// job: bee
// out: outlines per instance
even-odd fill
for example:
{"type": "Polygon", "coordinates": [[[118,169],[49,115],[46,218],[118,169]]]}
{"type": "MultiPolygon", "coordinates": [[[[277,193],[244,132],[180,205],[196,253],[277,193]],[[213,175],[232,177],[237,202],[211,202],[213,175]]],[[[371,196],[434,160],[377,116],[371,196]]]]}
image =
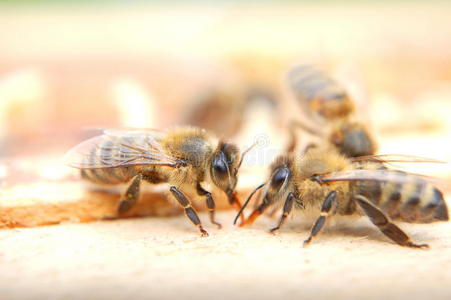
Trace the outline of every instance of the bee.
{"type": "Polygon", "coordinates": [[[238,90],[231,90],[216,88],[214,89],[209,89],[190,101],[192,103],[184,113],[181,119],[183,124],[204,128],[215,134],[227,137],[233,136],[238,132],[242,125],[242,116],[244,109],[244,96],[242,92],[238,90]]]}
{"type": "Polygon", "coordinates": [[[202,236],[208,236],[207,231],[203,228],[200,219],[184,192],[191,191],[196,191],[198,195],[205,197],[210,216],[210,221],[221,229],[221,225],[215,219],[215,202],[211,193],[201,185],[205,182],[217,187],[227,195],[229,203],[239,209],[241,205],[235,191],[238,178],[238,171],[245,153],[240,157],[240,152],[237,146],[228,142],[220,141],[215,144],[215,140],[205,130],[191,127],[186,127],[162,132],[154,130],[105,130],[103,134],[85,141],[71,149],[66,156],[67,161],[70,166],[81,169],[81,177],[91,183],[113,185],[125,183],[129,186],[119,200],[118,213],[120,215],[130,210],[139,198],[141,181],[145,181],[153,184],[168,183],[170,193],[184,209],[185,213],[192,223],[199,228],[202,236]]]}
{"type": "MultiPolygon", "coordinates": [[[[270,232],[275,233],[280,229],[293,209],[304,212],[309,211],[319,215],[311,230],[310,236],[304,241],[304,245],[308,245],[320,232],[323,228],[327,219],[337,215],[366,215],[381,232],[396,243],[402,246],[417,248],[429,247],[427,244],[417,244],[411,241],[410,237],[391,220],[396,220],[414,223],[427,223],[439,221],[445,221],[449,219],[447,207],[442,194],[427,178],[386,167],[386,163],[411,160],[406,156],[391,157],[384,155],[351,159],[339,154],[335,151],[320,149],[311,149],[300,159],[296,159],[293,154],[281,156],[275,160],[270,169],[271,174],[267,182],[257,187],[251,194],[235,219],[235,223],[245,207],[256,191],[263,187],[262,200],[247,219],[240,226],[249,225],[270,206],[283,203],[283,211],[277,227],[273,228],[270,232]]],[[[416,161],[422,161],[419,157],[416,161]]]]}
{"type": "MultiPolygon", "coordinates": [[[[366,125],[357,120],[356,106],[344,88],[324,73],[308,65],[304,65],[291,70],[288,75],[288,79],[289,85],[302,109],[305,114],[318,126],[314,129],[298,121],[293,121],[290,125],[290,137],[291,141],[287,148],[290,153],[295,150],[297,142],[296,135],[296,128],[302,128],[309,133],[319,137],[326,141],[328,145],[347,157],[355,157],[375,154],[377,147],[375,141],[366,125]]],[[[310,144],[307,149],[316,145],[310,144]]]]}
{"type": "Polygon", "coordinates": [[[218,87],[210,89],[204,92],[191,101],[191,104],[181,117],[181,122],[190,126],[194,126],[206,129],[217,135],[228,138],[235,137],[241,133],[248,123],[255,124],[256,120],[249,122],[252,118],[265,119],[261,122],[274,122],[274,111],[278,109],[278,104],[272,91],[266,88],[257,85],[244,88],[227,89],[223,87],[218,87]]]}

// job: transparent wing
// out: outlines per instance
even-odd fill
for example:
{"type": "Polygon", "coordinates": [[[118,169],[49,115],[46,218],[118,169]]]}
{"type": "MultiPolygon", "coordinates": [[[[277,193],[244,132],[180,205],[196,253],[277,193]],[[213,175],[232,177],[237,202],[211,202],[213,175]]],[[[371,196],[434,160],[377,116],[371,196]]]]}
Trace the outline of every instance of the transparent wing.
{"type": "Polygon", "coordinates": [[[68,151],[65,157],[67,164],[73,167],[80,168],[104,168],[135,165],[162,165],[175,167],[183,162],[165,154],[160,144],[153,134],[147,132],[138,134],[138,132],[126,133],[129,131],[121,130],[115,130],[113,131],[107,130],[104,135],[97,136],[81,143],[68,151]]]}
{"type": "Polygon", "coordinates": [[[339,181],[373,181],[384,182],[407,183],[417,183],[426,181],[432,184],[437,185],[444,185],[447,183],[445,181],[437,178],[418,174],[403,172],[395,170],[385,169],[387,170],[365,170],[355,169],[357,170],[352,170],[340,172],[336,172],[320,176],[320,178],[323,182],[327,183],[339,181]]]}
{"type": "Polygon", "coordinates": [[[422,157],[409,155],[395,154],[390,154],[388,155],[373,155],[363,156],[352,158],[352,162],[367,162],[390,163],[431,163],[446,164],[447,162],[442,161],[429,158],[422,157]]]}

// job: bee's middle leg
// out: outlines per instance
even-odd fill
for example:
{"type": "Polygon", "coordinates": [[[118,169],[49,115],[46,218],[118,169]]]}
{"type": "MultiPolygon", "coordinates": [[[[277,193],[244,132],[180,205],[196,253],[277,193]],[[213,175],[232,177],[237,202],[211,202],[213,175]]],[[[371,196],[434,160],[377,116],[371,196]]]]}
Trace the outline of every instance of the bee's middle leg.
{"type": "Polygon", "coordinates": [[[292,153],[295,150],[298,143],[298,140],[296,126],[294,122],[290,122],[289,127],[289,141],[285,151],[288,153],[292,153]]]}
{"type": "Polygon", "coordinates": [[[222,225],[219,223],[215,221],[215,203],[211,193],[203,189],[199,182],[198,184],[197,182],[196,188],[198,195],[207,197],[206,198],[206,202],[208,210],[209,210],[210,218],[211,223],[215,225],[220,229],[222,228],[222,225]]]}
{"type": "Polygon", "coordinates": [[[193,207],[192,207],[190,202],[182,192],[174,186],[170,187],[170,191],[173,195],[175,198],[184,209],[187,216],[194,225],[198,227],[201,233],[201,236],[204,237],[208,236],[208,232],[207,231],[203,229],[201,222],[196,212],[193,207]]]}
{"type": "Polygon", "coordinates": [[[321,215],[316,221],[313,227],[312,228],[309,238],[304,241],[304,246],[306,246],[312,241],[313,237],[314,237],[319,234],[320,230],[321,231],[325,224],[327,216],[329,216],[333,206],[335,205],[335,201],[337,194],[334,190],[327,195],[327,196],[324,202],[323,203],[321,210],[321,215]]]}
{"type": "Polygon", "coordinates": [[[119,214],[123,214],[130,210],[135,204],[137,201],[139,197],[140,193],[140,184],[143,178],[142,174],[136,174],[132,179],[130,184],[127,189],[125,193],[120,200],[119,204],[118,209],[117,208],[119,214]]]}
{"type": "MultiPolygon", "coordinates": [[[[298,128],[303,130],[303,131],[316,136],[321,136],[321,134],[303,123],[297,120],[298,121],[291,121],[288,126],[289,134],[289,141],[286,150],[287,153],[291,153],[295,151],[299,143],[299,139],[297,133],[298,128]]],[[[310,143],[301,151],[305,154],[309,150],[316,147],[316,144],[312,143],[310,143]]]]}

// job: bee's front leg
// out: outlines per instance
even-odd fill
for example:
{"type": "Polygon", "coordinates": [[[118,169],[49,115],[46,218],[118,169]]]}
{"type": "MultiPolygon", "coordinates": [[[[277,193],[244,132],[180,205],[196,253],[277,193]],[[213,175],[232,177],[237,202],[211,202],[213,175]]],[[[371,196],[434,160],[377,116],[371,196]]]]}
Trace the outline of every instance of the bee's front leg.
{"type": "Polygon", "coordinates": [[[190,202],[182,192],[174,186],[170,187],[170,191],[173,195],[175,198],[184,209],[186,214],[193,224],[197,226],[201,232],[201,236],[204,237],[208,236],[208,232],[204,230],[201,224],[201,222],[196,212],[193,207],[192,207],[190,202]]]}
{"type": "Polygon", "coordinates": [[[206,198],[206,202],[208,210],[209,208],[210,219],[211,223],[215,225],[220,229],[222,228],[222,225],[219,223],[215,221],[215,203],[211,193],[203,189],[199,182],[198,182],[196,186],[196,188],[198,195],[207,197],[206,198]]]}
{"type": "Polygon", "coordinates": [[[294,199],[295,198],[293,194],[294,193],[289,193],[289,194],[286,199],[283,209],[283,213],[280,219],[279,223],[277,227],[271,229],[270,232],[274,234],[277,233],[285,222],[286,218],[288,217],[292,210],[294,199]]]}
{"type": "Polygon", "coordinates": [[[125,213],[131,209],[134,206],[138,199],[140,194],[140,184],[143,178],[142,174],[137,174],[132,178],[131,182],[123,196],[121,197],[118,208],[118,212],[120,215],[125,213]]]}

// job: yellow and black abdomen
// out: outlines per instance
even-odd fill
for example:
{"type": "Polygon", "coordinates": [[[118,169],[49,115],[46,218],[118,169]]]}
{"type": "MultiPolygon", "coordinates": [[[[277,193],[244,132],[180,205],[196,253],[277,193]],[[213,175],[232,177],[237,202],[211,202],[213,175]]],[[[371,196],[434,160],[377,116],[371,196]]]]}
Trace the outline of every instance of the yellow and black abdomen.
{"type": "MultiPolygon", "coordinates": [[[[362,195],[375,204],[393,219],[398,219],[406,222],[421,223],[426,223],[438,221],[446,221],[449,219],[447,207],[442,194],[437,188],[422,178],[400,171],[390,170],[387,174],[387,181],[357,181],[352,183],[353,195],[362,195]],[[390,176],[397,177],[398,180],[390,180],[390,176]],[[399,179],[408,176],[412,178],[406,178],[405,182],[399,179]]],[[[388,169],[381,164],[368,164],[365,168],[372,168],[380,170],[388,169]]]]}
{"type": "Polygon", "coordinates": [[[383,190],[380,202],[380,207],[387,212],[389,216],[395,219],[400,219],[407,222],[412,222],[425,223],[439,221],[444,221],[448,220],[448,210],[442,194],[438,189],[426,181],[418,177],[418,181],[401,184],[402,183],[387,183],[383,184],[383,190]]]}
{"type": "Polygon", "coordinates": [[[136,167],[131,166],[127,167],[103,168],[81,169],[81,177],[84,179],[94,183],[101,184],[117,184],[126,183],[130,181],[138,172],[136,167]]]}
{"type": "Polygon", "coordinates": [[[308,115],[316,114],[327,120],[329,120],[346,117],[354,111],[354,104],[348,96],[344,89],[338,84],[324,73],[309,65],[305,65],[291,70],[288,76],[288,80],[292,90],[305,113],[310,114],[308,115]]]}

